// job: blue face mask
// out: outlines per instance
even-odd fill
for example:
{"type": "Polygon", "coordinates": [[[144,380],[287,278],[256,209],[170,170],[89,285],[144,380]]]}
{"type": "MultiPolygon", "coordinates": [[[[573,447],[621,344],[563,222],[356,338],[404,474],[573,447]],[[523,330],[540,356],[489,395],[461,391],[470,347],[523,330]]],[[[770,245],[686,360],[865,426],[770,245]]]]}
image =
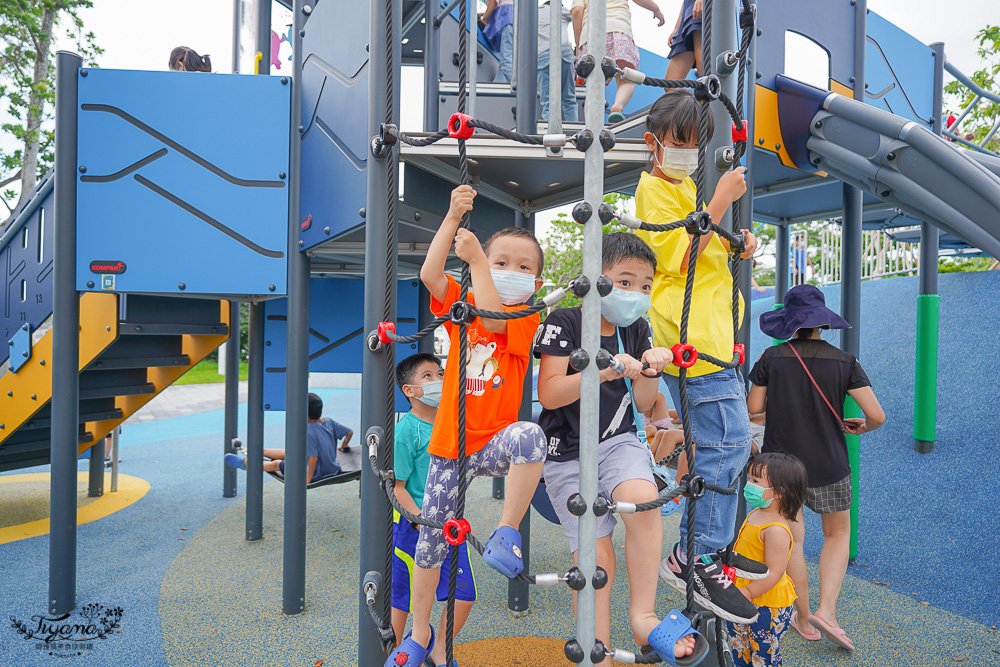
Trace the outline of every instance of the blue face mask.
{"type": "Polygon", "coordinates": [[[502,304],[509,306],[521,304],[528,300],[535,291],[535,276],[510,270],[491,269],[491,275],[502,304]]]}
{"type": "Polygon", "coordinates": [[[609,294],[601,299],[601,313],[607,321],[618,326],[628,326],[644,315],[649,309],[651,305],[651,295],[640,292],[635,292],[615,287],[609,294]]]}
{"type": "Polygon", "coordinates": [[[757,484],[748,481],[745,486],[744,491],[744,497],[748,504],[755,508],[761,509],[766,508],[771,504],[773,499],[763,499],[763,493],[772,487],[763,487],[757,484]]]}

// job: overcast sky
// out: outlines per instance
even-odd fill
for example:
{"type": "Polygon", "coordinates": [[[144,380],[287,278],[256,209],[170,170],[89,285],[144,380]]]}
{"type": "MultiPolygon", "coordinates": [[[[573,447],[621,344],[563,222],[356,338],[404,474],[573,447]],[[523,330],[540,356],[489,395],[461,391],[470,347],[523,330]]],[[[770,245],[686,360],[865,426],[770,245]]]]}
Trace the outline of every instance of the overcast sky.
{"type": "MultiPolygon", "coordinates": [[[[80,12],[86,29],[95,32],[98,44],[106,50],[99,60],[100,66],[108,68],[165,70],[170,49],[179,45],[189,46],[201,53],[210,54],[215,72],[232,72],[232,48],[233,0],[95,0],[94,7],[80,12]]],[[[996,0],[951,0],[945,4],[929,0],[868,0],[868,7],[925,43],[944,41],[948,59],[968,74],[981,66],[975,51],[975,34],[983,25],[1000,23],[1000,3],[996,0]]],[[[636,41],[640,47],[665,55],[667,36],[681,5],[681,0],[659,0],[660,7],[667,18],[667,25],[657,28],[649,12],[633,4],[633,24],[636,41]]],[[[420,129],[421,91],[418,71],[409,71],[403,83],[403,100],[413,100],[411,107],[418,113],[403,113],[403,128],[420,129]]],[[[276,24],[286,20],[287,12],[276,3],[276,24]]],[[[548,214],[539,215],[539,233],[544,234],[548,214]]],[[[247,13],[254,0],[243,0],[247,13]]],[[[825,2],[829,0],[797,0],[801,2],[825,2]]],[[[61,48],[71,46],[62,41],[61,48]]]]}

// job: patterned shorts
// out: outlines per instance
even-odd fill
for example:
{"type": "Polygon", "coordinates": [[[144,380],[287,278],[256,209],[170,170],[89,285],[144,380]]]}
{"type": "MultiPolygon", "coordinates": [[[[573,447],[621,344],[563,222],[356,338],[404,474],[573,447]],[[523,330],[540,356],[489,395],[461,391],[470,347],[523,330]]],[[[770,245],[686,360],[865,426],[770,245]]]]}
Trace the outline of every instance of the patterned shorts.
{"type": "MultiPolygon", "coordinates": [[[[639,65],[639,51],[631,37],[624,33],[618,32],[612,32],[606,34],[606,56],[616,61],[625,61],[632,69],[637,69],[639,65]]],[[[587,44],[583,44],[580,49],[580,58],[587,54],[587,44]]]]}
{"type": "Polygon", "coordinates": [[[808,487],[805,500],[805,505],[814,512],[821,514],[826,514],[850,510],[852,503],[852,493],[851,476],[849,475],[843,479],[830,485],[818,487],[808,487]]]}
{"type": "MultiPolygon", "coordinates": [[[[498,431],[483,448],[467,457],[466,473],[467,483],[480,476],[493,477],[502,477],[507,475],[512,464],[545,462],[546,454],[546,440],[544,432],[537,424],[530,422],[517,422],[498,431]]],[[[431,455],[421,514],[429,519],[444,522],[455,516],[458,499],[458,460],[431,455]]],[[[415,561],[420,568],[430,569],[441,567],[449,550],[442,530],[421,526],[416,548],[415,561]]],[[[480,536],[485,543],[485,536],[480,536]]]]}
{"type": "Polygon", "coordinates": [[[732,655],[735,667],[780,667],[782,663],[780,649],[780,639],[788,628],[793,606],[780,608],[758,607],[759,613],[757,621],[750,625],[733,623],[726,620],[728,632],[727,643],[732,655]]]}

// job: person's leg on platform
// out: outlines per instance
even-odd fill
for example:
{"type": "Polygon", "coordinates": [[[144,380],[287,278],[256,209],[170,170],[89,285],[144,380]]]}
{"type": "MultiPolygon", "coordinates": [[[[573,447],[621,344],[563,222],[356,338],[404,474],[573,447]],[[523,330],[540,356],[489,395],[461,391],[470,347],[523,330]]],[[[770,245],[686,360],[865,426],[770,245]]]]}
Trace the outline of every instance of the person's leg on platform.
{"type": "Polygon", "coordinates": [[[501,83],[509,83],[512,79],[514,36],[513,29],[513,25],[507,25],[501,30],[499,61],[499,68],[497,74],[495,75],[494,82],[501,83]]]}
{"type": "Polygon", "coordinates": [[[541,107],[542,119],[548,121],[549,95],[549,55],[548,50],[538,54],[537,71],[537,91],[541,107]]]}
{"type": "Polygon", "coordinates": [[[264,448],[263,453],[264,457],[274,460],[283,460],[285,457],[285,450],[276,448],[264,448]]]}
{"type": "Polygon", "coordinates": [[[578,120],[578,106],[576,98],[576,89],[574,63],[570,61],[563,60],[561,71],[562,84],[561,89],[563,116],[564,121],[574,122],[578,120]]]}
{"type": "MultiPolygon", "coordinates": [[[[629,613],[635,642],[641,646],[647,645],[649,633],[661,622],[655,613],[655,603],[658,579],[658,569],[661,558],[663,527],[659,511],[647,511],[620,515],[626,527],[625,542],[625,557],[629,580],[630,602],[629,613]]],[[[616,487],[612,495],[615,502],[643,503],[657,499],[657,491],[654,483],[640,478],[623,482],[616,487]]]]}
{"type": "Polygon", "coordinates": [[[679,53],[670,58],[667,70],[665,75],[665,79],[670,80],[678,80],[686,78],[694,65],[695,59],[695,54],[689,51],[679,53]]]}
{"type": "MultiPolygon", "coordinates": [[[[623,113],[626,106],[633,96],[635,85],[622,79],[620,75],[616,75],[615,78],[617,89],[614,102],[610,111],[615,112],[623,113]]],[[[630,67],[630,65],[624,61],[617,61],[619,67],[630,67]]]]}
{"type": "Polygon", "coordinates": [[[824,538],[821,550],[819,566],[820,590],[820,600],[815,614],[834,627],[840,627],[836,617],[836,605],[849,562],[851,525],[850,518],[850,510],[821,515],[824,538]]]}

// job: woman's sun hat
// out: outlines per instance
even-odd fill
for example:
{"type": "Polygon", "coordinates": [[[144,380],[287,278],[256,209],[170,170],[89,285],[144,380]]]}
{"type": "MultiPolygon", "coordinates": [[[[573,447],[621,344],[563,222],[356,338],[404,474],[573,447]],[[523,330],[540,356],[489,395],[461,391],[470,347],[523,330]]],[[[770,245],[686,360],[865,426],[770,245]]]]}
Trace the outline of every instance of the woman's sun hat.
{"type": "Polygon", "coordinates": [[[814,286],[806,284],[793,287],[785,295],[784,304],[781,308],[760,314],[759,325],[762,332],[776,340],[789,340],[797,329],[820,327],[835,329],[851,328],[850,324],[839,315],[826,307],[823,292],[814,286]]]}

